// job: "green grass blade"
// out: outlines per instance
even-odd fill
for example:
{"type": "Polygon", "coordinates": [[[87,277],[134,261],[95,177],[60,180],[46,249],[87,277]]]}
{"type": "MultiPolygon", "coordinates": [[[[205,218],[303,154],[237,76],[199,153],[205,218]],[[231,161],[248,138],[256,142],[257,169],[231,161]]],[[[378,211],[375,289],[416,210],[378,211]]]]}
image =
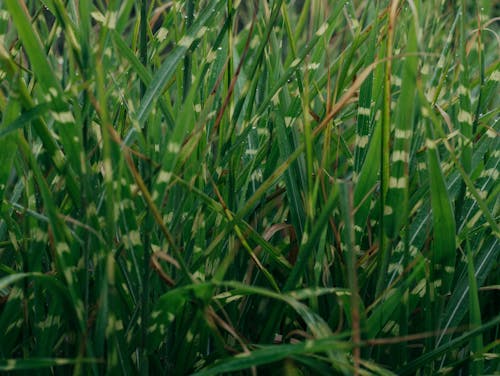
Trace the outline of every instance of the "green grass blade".
{"type": "Polygon", "coordinates": [[[25,4],[14,0],[7,0],[6,3],[10,14],[16,26],[18,34],[24,45],[31,62],[34,72],[38,79],[38,83],[44,92],[50,96],[55,103],[56,109],[62,109],[62,89],[58,80],[54,73],[54,71],[48,61],[39,35],[32,26],[32,22],[29,17],[25,4]]]}
{"type": "MultiPolygon", "coordinates": [[[[437,146],[437,142],[433,132],[429,120],[426,123],[426,134],[427,138],[426,142],[431,199],[433,224],[433,243],[432,260],[433,278],[437,289],[442,295],[450,292],[451,284],[455,269],[456,247],[456,224],[449,194],[446,187],[445,180],[439,161],[437,146]]],[[[424,107],[426,111],[430,111],[429,107],[424,107]]]]}
{"type": "MultiPolygon", "coordinates": [[[[470,319],[469,319],[471,327],[474,328],[481,327],[481,313],[478,294],[478,287],[475,273],[474,260],[469,240],[466,241],[467,262],[468,268],[469,292],[470,319]]],[[[483,349],[483,340],[481,334],[471,339],[471,345],[470,343],[471,351],[475,354],[479,354],[483,349]]],[[[471,372],[475,374],[482,374],[484,370],[484,362],[481,358],[473,360],[471,372]]]]}
{"type": "Polygon", "coordinates": [[[196,39],[202,36],[206,29],[205,25],[210,24],[213,19],[217,17],[224,6],[225,2],[220,0],[214,0],[207,4],[193,23],[191,27],[178,43],[177,45],[162,64],[159,70],[153,76],[152,83],[148,88],[141,101],[141,104],[136,115],[140,125],[145,123],[157,99],[161,96],[165,86],[172,77],[176,70],[179,63],[181,62],[188,50],[196,39]]]}
{"type": "MultiPolygon", "coordinates": [[[[298,354],[312,354],[325,352],[333,348],[337,350],[344,351],[348,350],[351,345],[332,338],[327,339],[309,340],[296,344],[286,344],[266,347],[252,351],[248,353],[242,353],[237,355],[210,368],[194,373],[194,375],[199,376],[219,375],[223,373],[248,369],[252,367],[273,363],[298,354]]],[[[350,365],[347,363],[338,365],[345,367],[350,365]]]]}
{"type": "Polygon", "coordinates": [[[3,204],[4,194],[6,188],[13,164],[15,155],[16,139],[16,135],[14,134],[8,135],[16,122],[15,118],[19,119],[18,115],[20,109],[18,103],[14,101],[9,101],[3,113],[2,123],[0,129],[0,138],[2,141],[3,147],[3,151],[0,155],[0,199],[3,204]],[[5,137],[2,139],[2,133],[5,137]]]}
{"type": "Polygon", "coordinates": [[[4,359],[0,360],[0,371],[7,372],[17,371],[32,370],[37,370],[45,368],[59,367],[71,365],[74,365],[78,363],[95,363],[99,361],[96,359],[84,359],[48,358],[32,358],[28,359],[4,359]]]}
{"type": "Polygon", "coordinates": [[[414,373],[414,370],[447,352],[448,351],[452,350],[462,343],[466,342],[490,328],[496,326],[500,323],[500,315],[498,315],[488,322],[483,324],[479,327],[473,329],[464,334],[417,358],[398,370],[398,374],[403,375],[410,375],[414,373]]]}
{"type": "Polygon", "coordinates": [[[407,35],[408,43],[406,50],[407,55],[404,60],[403,65],[402,83],[395,118],[395,136],[394,145],[391,156],[391,168],[389,184],[386,203],[388,210],[384,220],[386,232],[390,239],[395,238],[398,234],[402,224],[408,215],[409,179],[409,170],[410,148],[413,131],[413,125],[415,102],[416,86],[418,59],[416,55],[417,51],[417,31],[415,27],[416,20],[414,18],[410,21],[411,25],[407,35]]]}

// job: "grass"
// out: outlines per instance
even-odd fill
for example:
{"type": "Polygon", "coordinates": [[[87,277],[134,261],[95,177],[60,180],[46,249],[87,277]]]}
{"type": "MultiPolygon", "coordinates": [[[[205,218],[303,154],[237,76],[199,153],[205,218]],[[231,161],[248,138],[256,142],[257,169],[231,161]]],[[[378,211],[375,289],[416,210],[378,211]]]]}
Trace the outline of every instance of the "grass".
{"type": "Polygon", "coordinates": [[[0,370],[12,374],[197,374],[377,375],[492,374],[500,373],[499,256],[499,87],[500,77],[498,5],[495,1],[252,1],[225,0],[66,2],[62,0],[26,1],[0,0],[0,313],[0,370]]]}

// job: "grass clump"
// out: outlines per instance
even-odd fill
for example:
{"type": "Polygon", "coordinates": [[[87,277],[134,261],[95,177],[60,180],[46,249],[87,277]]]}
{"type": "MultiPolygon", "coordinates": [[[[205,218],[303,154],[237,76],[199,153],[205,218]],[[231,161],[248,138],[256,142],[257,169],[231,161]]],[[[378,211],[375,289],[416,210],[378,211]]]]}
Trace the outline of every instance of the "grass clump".
{"type": "Polygon", "coordinates": [[[0,3],[0,200],[0,371],[48,374],[337,374],[492,374],[500,371],[498,294],[499,226],[499,103],[498,6],[495,2],[439,1],[248,1],[224,0],[68,2],[6,0],[0,3]]]}

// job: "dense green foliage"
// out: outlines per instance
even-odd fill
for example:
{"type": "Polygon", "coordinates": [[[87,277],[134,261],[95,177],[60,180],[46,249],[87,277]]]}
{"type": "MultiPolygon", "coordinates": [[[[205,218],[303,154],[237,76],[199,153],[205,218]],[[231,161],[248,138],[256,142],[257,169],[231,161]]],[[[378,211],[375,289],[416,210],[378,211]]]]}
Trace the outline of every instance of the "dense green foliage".
{"type": "Polygon", "coordinates": [[[0,371],[31,374],[196,374],[379,375],[488,374],[500,372],[499,178],[500,44],[498,1],[430,0],[331,1],[327,0],[177,0],[169,2],[137,0],[37,1],[0,0],[0,371]]]}

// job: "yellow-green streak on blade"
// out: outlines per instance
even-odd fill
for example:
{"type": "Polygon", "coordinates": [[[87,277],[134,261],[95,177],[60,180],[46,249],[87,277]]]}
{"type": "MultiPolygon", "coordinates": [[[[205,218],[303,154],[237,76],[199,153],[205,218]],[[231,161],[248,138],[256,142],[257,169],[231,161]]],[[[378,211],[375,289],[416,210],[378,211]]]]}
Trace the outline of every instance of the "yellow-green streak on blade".
{"type": "Polygon", "coordinates": [[[415,23],[411,21],[411,26],[408,35],[408,41],[407,52],[409,55],[405,57],[403,65],[403,71],[401,91],[397,107],[395,118],[394,150],[392,151],[391,162],[391,167],[386,207],[383,211],[386,213],[385,224],[385,231],[389,238],[394,238],[398,233],[400,229],[402,221],[407,217],[408,207],[408,187],[409,181],[408,168],[410,148],[413,130],[413,122],[415,102],[416,77],[418,64],[418,60],[415,54],[417,51],[417,40],[415,27],[415,23]]]}
{"type": "Polygon", "coordinates": [[[444,176],[440,166],[436,142],[433,137],[431,126],[428,120],[423,120],[426,121],[427,142],[427,155],[429,179],[430,183],[431,201],[433,224],[433,244],[431,260],[432,262],[433,280],[438,291],[444,294],[449,292],[454,270],[455,260],[456,240],[455,236],[456,230],[454,214],[448,193],[446,188],[444,176]]]}

